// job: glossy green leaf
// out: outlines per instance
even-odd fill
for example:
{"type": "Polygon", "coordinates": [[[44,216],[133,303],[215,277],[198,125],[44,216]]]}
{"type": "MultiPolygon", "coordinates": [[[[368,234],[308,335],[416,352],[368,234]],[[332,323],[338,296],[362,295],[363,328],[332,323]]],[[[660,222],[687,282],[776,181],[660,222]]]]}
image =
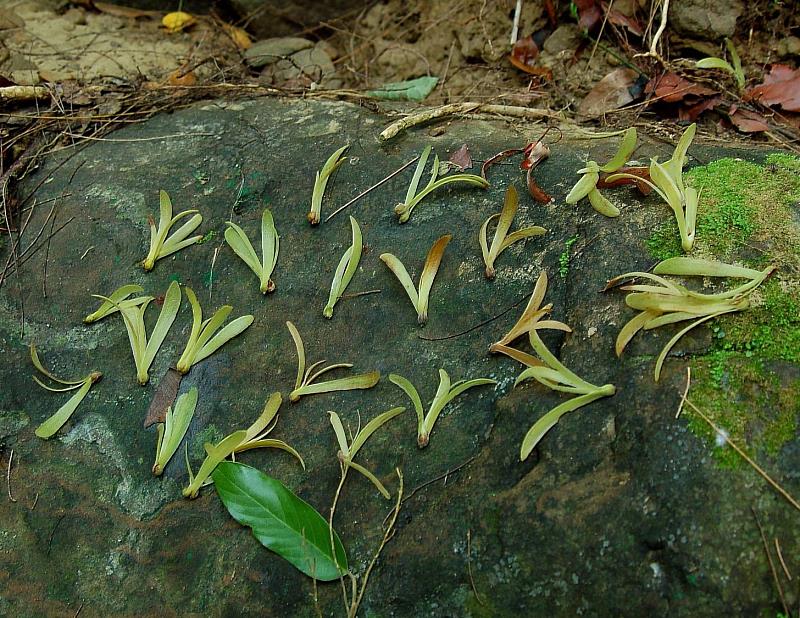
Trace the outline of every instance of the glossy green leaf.
{"type": "Polygon", "coordinates": [[[198,211],[194,209],[184,211],[173,217],[172,204],[168,194],[160,189],[160,220],[157,228],[154,221],[150,220],[150,248],[148,254],[142,263],[144,270],[149,271],[153,269],[156,261],[201,240],[202,236],[187,237],[202,223],[202,215],[196,214],[169,237],[167,237],[173,225],[181,219],[198,211]]]}
{"type": "Polygon", "coordinates": [[[612,159],[607,163],[599,168],[602,172],[612,172],[617,170],[625,164],[633,153],[636,147],[637,135],[635,127],[630,127],[625,131],[618,150],[612,159]]]}
{"type": "Polygon", "coordinates": [[[179,396],[175,404],[173,412],[172,406],[167,409],[165,423],[158,426],[159,435],[155,462],[152,470],[155,475],[161,475],[164,469],[177,450],[187,431],[195,411],[198,398],[198,390],[193,386],[188,392],[179,396]]]}
{"type": "Polygon", "coordinates": [[[375,98],[387,100],[405,100],[419,102],[423,101],[433,90],[438,82],[438,77],[424,76],[419,78],[398,82],[387,83],[376,90],[367,91],[367,95],[375,98]]]}
{"type": "Polygon", "coordinates": [[[348,569],[345,550],[337,534],[333,531],[333,544],[328,522],[312,507],[289,490],[281,483],[256,469],[239,463],[223,462],[218,465],[213,475],[214,484],[220,498],[232,517],[241,524],[251,528],[253,534],[260,543],[285,559],[306,575],[321,581],[332,581],[345,574],[348,569]]]}
{"type": "Polygon", "coordinates": [[[323,316],[330,319],[333,315],[334,307],[345,291],[354,276],[359,264],[362,252],[362,235],[360,227],[355,219],[351,215],[350,219],[352,235],[352,243],[341,259],[337,268],[332,282],[328,301],[323,312],[323,316]]]}
{"type": "Polygon", "coordinates": [[[328,181],[333,174],[344,162],[343,154],[350,145],[345,145],[330,155],[322,169],[316,173],[315,181],[312,194],[311,207],[307,217],[308,221],[313,225],[317,225],[320,221],[321,207],[323,197],[328,181]]]}
{"type": "Polygon", "coordinates": [[[596,172],[587,172],[581,177],[568,194],[565,199],[567,204],[575,204],[588,195],[591,190],[595,188],[599,179],[599,174],[596,172]]]}
{"type": "MultiPolygon", "coordinates": [[[[139,285],[129,284],[120,287],[109,295],[108,300],[104,300],[98,309],[84,317],[83,321],[88,324],[99,320],[119,310],[118,305],[124,301],[132,294],[142,292],[143,288],[139,285]]],[[[138,305],[144,303],[146,298],[140,298],[129,301],[138,305]]]]}

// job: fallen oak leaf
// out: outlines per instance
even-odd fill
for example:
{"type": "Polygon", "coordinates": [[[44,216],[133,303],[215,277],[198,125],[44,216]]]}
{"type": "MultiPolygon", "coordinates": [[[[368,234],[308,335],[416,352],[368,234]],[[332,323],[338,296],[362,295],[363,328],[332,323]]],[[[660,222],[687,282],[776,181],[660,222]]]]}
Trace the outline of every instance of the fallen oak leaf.
{"type": "Polygon", "coordinates": [[[679,108],[678,113],[678,120],[687,120],[694,123],[698,117],[702,112],[716,108],[722,101],[722,96],[713,96],[709,98],[703,99],[697,103],[679,108]]]}
{"type": "Polygon", "coordinates": [[[745,94],[746,99],[756,101],[767,106],[779,105],[784,111],[800,111],[800,69],[793,69],[787,65],[777,64],[771,67],[770,72],[766,75],[763,83],[747,90],[745,94]]]}
{"type": "Polygon", "coordinates": [[[619,68],[612,71],[600,80],[584,98],[578,108],[578,113],[584,116],[599,116],[608,111],[621,108],[634,100],[631,90],[637,78],[637,72],[628,68],[619,68]]]}
{"type": "Polygon", "coordinates": [[[729,111],[728,117],[731,123],[740,131],[746,133],[769,131],[771,129],[762,115],[752,111],[740,108],[736,105],[732,105],[729,111]]]}
{"type": "Polygon", "coordinates": [[[472,168],[472,161],[468,145],[465,142],[462,146],[451,154],[448,161],[458,167],[460,171],[472,168]]]}
{"type": "Polygon", "coordinates": [[[681,101],[688,96],[699,96],[697,97],[709,96],[719,94],[715,91],[685,79],[675,73],[670,72],[650,80],[645,87],[645,94],[652,94],[658,99],[667,103],[672,103],[681,101]]]}
{"type": "Polygon", "coordinates": [[[539,54],[539,48],[531,35],[519,40],[515,43],[509,56],[509,60],[513,66],[523,71],[535,74],[532,70],[535,68],[534,63],[539,54]]]}

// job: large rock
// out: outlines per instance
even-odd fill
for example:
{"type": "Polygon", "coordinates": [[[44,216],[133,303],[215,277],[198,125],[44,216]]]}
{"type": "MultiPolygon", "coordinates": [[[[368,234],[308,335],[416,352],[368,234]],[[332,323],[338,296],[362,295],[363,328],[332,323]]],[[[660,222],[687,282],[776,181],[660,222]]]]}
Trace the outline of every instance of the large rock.
{"type": "MultiPolygon", "coordinates": [[[[288,454],[269,449],[244,453],[236,458],[269,472],[327,516],[339,477],[336,442],[326,412],[335,409],[351,429],[397,404],[410,408],[372,437],[357,458],[395,492],[395,466],[404,471],[406,494],[395,535],[386,547],[367,587],[362,614],[376,616],[670,616],[775,615],[779,608],[750,508],[755,505],[771,539],[777,535],[793,570],[800,530],[798,516],[754,471],[719,469],[707,441],[693,434],[687,417],[674,418],[684,382],[685,354],[709,349],[710,331],[702,329],[676,346],[658,386],[652,380],[652,360],[669,336],[658,332],[637,338],[620,360],[614,355],[614,338],[630,315],[619,294],[597,294],[609,277],[653,264],[644,240],[670,210],[654,198],[641,201],[626,188],[613,194],[624,210],[618,219],[604,219],[584,203],[568,207],[563,200],[585,159],[609,160],[616,143],[570,141],[568,132],[534,174],[557,201],[537,205],[523,192],[515,226],[541,224],[550,231],[502,254],[494,282],[485,281],[476,234],[484,220],[502,207],[506,185],[525,179],[516,164],[492,167],[489,190],[452,187],[426,197],[406,225],[399,225],[391,208],[404,195],[413,170],[407,170],[316,229],[305,221],[315,174],[332,151],[349,142],[348,159],[327,187],[322,217],[432,144],[441,157],[467,142],[478,160],[541,134],[533,125],[524,136],[501,122],[456,121],[438,138],[419,127],[383,145],[375,139],[386,119],[358,106],[307,99],[292,102],[264,99],[245,103],[209,102],[131,126],[78,151],[61,150],[25,180],[20,192],[38,200],[28,229],[50,231],[46,213],[56,204],[56,235],[0,291],[0,440],[4,478],[12,448],[13,463],[0,505],[0,614],[11,616],[121,615],[314,616],[314,590],[309,579],[260,544],[230,517],[210,486],[192,503],[179,495],[187,480],[181,449],[160,479],[151,475],[156,428],[141,429],[146,409],[167,367],[176,361],[188,336],[190,313],[186,301],[154,364],[150,386],[137,386],[128,338],[118,315],[87,327],[80,320],[99,303],[90,294],[107,294],[122,284],[137,283],[157,297],[175,280],[194,288],[207,315],[225,302],[256,317],[253,327],[188,373],[181,388],[198,387],[200,403],[187,440],[190,461],[197,471],[204,444],[250,424],[276,389],[286,396],[294,384],[297,358],[284,321],[293,320],[304,339],[308,361],[353,362],[355,371],[379,370],[384,377],[373,390],[313,396],[283,406],[272,437],[286,440],[305,456],[305,471],[288,454]],[[532,383],[512,389],[519,364],[487,353],[487,346],[512,326],[542,269],[551,277],[545,301],[575,332],[546,335],[546,342],[565,364],[591,382],[616,384],[618,394],[563,417],[526,462],[519,462],[519,443],[534,420],[566,398],[532,383]],[[164,188],[177,209],[200,209],[204,241],[157,263],[149,275],[136,265],[147,252],[147,222],[164,188]],[[36,387],[27,346],[33,343],[54,373],[73,377],[97,368],[105,373],[69,422],[51,441],[37,439],[32,430],[68,398],[36,387]],[[262,296],[254,275],[221,240],[227,220],[238,222],[255,242],[263,207],[271,208],[281,240],[274,294],[262,296]],[[468,391],[444,410],[424,451],[416,446],[416,418],[405,395],[385,378],[397,371],[416,384],[426,405],[434,395],[440,366],[456,379],[489,376],[500,384],[468,391]],[[416,278],[432,242],[445,233],[454,234],[433,287],[428,325],[421,329],[403,289],[378,257],[387,250],[399,256],[416,278]],[[381,291],[341,300],[331,321],[321,317],[334,269],[351,240],[348,213],[362,224],[364,255],[348,292],[381,291]],[[463,331],[516,306],[484,327],[450,339],[425,340],[463,331]]],[[[365,478],[350,473],[334,519],[356,572],[362,575],[382,535],[381,524],[390,506],[365,478]]],[[[797,496],[800,443],[793,428],[767,468],[797,496]]],[[[322,615],[342,615],[339,583],[317,586],[322,615]]],[[[753,392],[753,419],[764,424],[774,411],[753,392]]],[[[641,156],[664,152],[660,144],[644,143],[641,156]]],[[[796,606],[795,588],[787,587],[788,600],[796,606]]],[[[698,150],[707,161],[720,153],[698,150]]]]}
{"type": "Polygon", "coordinates": [[[691,38],[709,39],[714,40],[727,36],[732,36],[735,30],[737,20],[744,10],[744,3],[740,0],[681,0],[670,5],[669,16],[669,24],[676,32],[691,38]]]}

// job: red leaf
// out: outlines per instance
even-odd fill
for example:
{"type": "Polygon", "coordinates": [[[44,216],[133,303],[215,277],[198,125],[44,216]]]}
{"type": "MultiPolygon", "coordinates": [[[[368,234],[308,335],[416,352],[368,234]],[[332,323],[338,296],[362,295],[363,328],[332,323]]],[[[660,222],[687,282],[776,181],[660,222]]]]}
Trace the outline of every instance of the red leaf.
{"type": "Polygon", "coordinates": [[[719,94],[713,90],[689,81],[674,73],[666,73],[664,75],[651,79],[645,87],[645,92],[649,94],[654,94],[658,99],[668,103],[680,101],[689,96],[705,96],[719,94]]]}
{"type": "Polygon", "coordinates": [[[578,25],[583,29],[590,31],[594,29],[602,20],[603,14],[595,0],[575,0],[575,4],[578,11],[579,18],[578,25]]]}
{"type": "Polygon", "coordinates": [[[450,162],[459,167],[460,170],[468,169],[472,167],[472,161],[468,146],[465,142],[458,150],[453,152],[449,158],[449,162],[450,162]]]}
{"type": "Polygon", "coordinates": [[[535,59],[539,54],[539,50],[538,46],[534,41],[531,35],[517,41],[513,47],[509,59],[513,65],[523,71],[531,73],[534,66],[535,59]]]}
{"type": "Polygon", "coordinates": [[[629,17],[613,8],[609,13],[609,21],[613,24],[626,27],[633,35],[641,37],[643,33],[643,28],[639,21],[633,17],[629,17]]]}
{"type": "Polygon", "coordinates": [[[701,113],[708,110],[713,109],[722,102],[721,96],[714,96],[709,98],[703,99],[697,103],[683,107],[678,110],[678,119],[694,122],[701,113]]]}
{"type": "Polygon", "coordinates": [[[763,116],[757,113],[747,110],[738,108],[736,105],[732,105],[729,112],[729,119],[734,126],[739,130],[746,133],[768,131],[770,127],[763,116]]]}
{"type": "Polygon", "coordinates": [[[601,79],[586,96],[578,107],[578,113],[585,116],[598,116],[610,110],[618,109],[634,100],[630,90],[637,77],[637,73],[631,69],[619,67],[601,79]]]}
{"type": "Polygon", "coordinates": [[[747,98],[768,106],[777,105],[786,111],[800,111],[800,69],[794,69],[785,65],[777,64],[772,66],[770,72],[765,78],[763,83],[746,91],[747,98]]]}

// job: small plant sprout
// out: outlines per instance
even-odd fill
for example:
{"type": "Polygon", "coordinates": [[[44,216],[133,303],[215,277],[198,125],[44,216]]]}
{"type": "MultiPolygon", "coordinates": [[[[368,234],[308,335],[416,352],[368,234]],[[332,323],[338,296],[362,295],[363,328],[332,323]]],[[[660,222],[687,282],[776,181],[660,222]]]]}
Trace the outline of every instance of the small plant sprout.
{"type": "Polygon", "coordinates": [[[186,210],[173,217],[173,208],[169,195],[161,189],[160,194],[160,220],[157,228],[151,216],[149,220],[150,232],[150,249],[147,257],[143,260],[142,265],[145,271],[151,271],[154,267],[156,261],[191,245],[196,243],[202,239],[200,235],[188,237],[202,222],[203,218],[196,209],[186,210]],[[194,215],[168,238],[166,237],[176,222],[190,214],[194,215]]]}
{"type": "Polygon", "coordinates": [[[724,70],[731,74],[735,78],[739,91],[743,90],[745,83],[745,77],[739,56],[732,42],[726,37],[725,42],[731,61],[730,63],[721,58],[715,57],[710,57],[704,58],[696,62],[695,67],[701,69],[719,69],[724,70]]]}
{"type": "Polygon", "coordinates": [[[53,436],[69,419],[89,391],[92,385],[100,380],[103,375],[99,372],[93,371],[82,379],[73,381],[60,379],[46,369],[41,362],[35,347],[31,344],[30,349],[31,360],[34,366],[41,374],[54,382],[64,385],[64,388],[52,387],[47,385],[34,375],[33,378],[40,386],[52,392],[65,392],[78,389],[76,393],[54,414],[43,422],[35,431],[36,436],[43,439],[47,439],[53,436]]]}
{"type": "Polygon", "coordinates": [[[317,225],[320,221],[321,205],[325,190],[329,179],[333,174],[346,159],[341,156],[350,145],[345,145],[337,150],[328,158],[321,171],[316,172],[316,176],[312,194],[311,208],[307,216],[308,221],[312,225],[317,225]]]}
{"type": "Polygon", "coordinates": [[[184,375],[196,364],[209,356],[230,340],[237,336],[250,326],[254,319],[252,315],[244,315],[233,320],[222,328],[222,324],[233,309],[230,305],[224,305],[210,318],[203,321],[202,310],[192,289],[186,286],[186,294],[192,308],[193,324],[186,347],[175,368],[184,375]]]}
{"type": "Polygon", "coordinates": [[[539,329],[551,329],[566,332],[573,332],[569,326],[559,321],[542,319],[552,311],[552,302],[541,307],[547,288],[548,280],[546,272],[542,271],[536,283],[532,294],[526,307],[521,316],[509,332],[501,339],[490,346],[490,353],[502,353],[529,366],[538,366],[543,364],[535,357],[510,347],[511,343],[520,337],[539,329]]]}
{"type": "Polygon", "coordinates": [[[597,188],[601,172],[607,173],[616,171],[623,167],[636,148],[637,134],[635,128],[631,127],[625,131],[617,153],[609,162],[602,166],[598,165],[595,161],[588,161],[585,168],[578,170],[578,174],[584,174],[568,194],[565,200],[567,204],[575,204],[583,198],[588,197],[591,205],[598,212],[608,217],[617,217],[620,213],[619,209],[603,196],[597,188]]]}
{"type": "Polygon", "coordinates": [[[479,238],[483,259],[486,266],[485,273],[486,278],[492,280],[495,276],[494,262],[502,252],[517,241],[534,236],[540,236],[546,233],[547,229],[537,226],[532,226],[518,230],[508,235],[508,233],[518,208],[518,194],[516,189],[513,185],[508,187],[502,211],[491,216],[485,221],[480,230],[479,238]],[[494,218],[498,219],[491,246],[489,246],[487,238],[487,231],[490,223],[494,218]]]}
{"type": "Polygon", "coordinates": [[[201,488],[213,482],[211,476],[218,464],[229,457],[235,460],[235,454],[258,448],[277,448],[285,451],[294,456],[305,470],[304,460],[296,450],[281,440],[265,438],[274,428],[276,417],[282,401],[280,393],[276,392],[271,395],[258,419],[248,429],[236,431],[227,436],[215,445],[207,443],[203,446],[207,455],[195,476],[192,471],[188,459],[188,450],[184,452],[189,476],[189,484],[182,492],[185,497],[192,499],[197,497],[201,488]]]}
{"type": "Polygon", "coordinates": [[[657,358],[654,374],[655,382],[659,380],[661,369],[668,353],[685,334],[697,326],[720,315],[745,310],[749,305],[749,296],[776,268],[770,266],[761,271],[713,261],[683,257],[677,257],[663,261],[656,265],[652,272],[632,272],[623,274],[609,281],[605,289],[614,288],[624,281],[636,278],[649,280],[648,284],[624,284],[620,289],[631,292],[624,300],[628,306],[640,312],[622,327],[616,341],[616,352],[619,357],[628,343],[641,329],[650,330],[665,325],[691,320],[690,324],[676,333],[666,344],[657,358]],[[697,293],[667,279],[662,275],[735,278],[746,279],[745,283],[725,292],[710,294],[697,293]]]}
{"type": "Polygon", "coordinates": [[[377,416],[359,430],[349,445],[343,424],[336,412],[329,411],[330,422],[334,430],[339,447],[337,457],[342,468],[342,475],[345,476],[349,467],[366,476],[386,499],[390,499],[390,493],[375,475],[363,466],[353,461],[359,450],[375,431],[406,410],[404,407],[396,407],[377,416]]]}
{"type": "Polygon", "coordinates": [[[137,372],[137,381],[144,386],[149,380],[149,369],[177,314],[181,303],[181,295],[179,283],[172,282],[166,292],[160,313],[150,337],[148,339],[144,322],[144,315],[153,297],[148,297],[140,304],[116,303],[109,298],[97,295],[94,296],[115,306],[122,316],[127,330],[137,372]]]}
{"type": "Polygon", "coordinates": [[[686,252],[691,251],[695,239],[696,223],[699,196],[695,188],[684,185],[682,174],[682,169],[686,159],[686,154],[696,132],[696,124],[692,124],[684,132],[677,145],[672,158],[662,165],[655,158],[651,159],[650,170],[650,179],[625,173],[619,173],[608,176],[606,180],[612,182],[624,178],[632,179],[650,186],[670,207],[674,212],[680,235],[682,248],[686,252]]]}
{"type": "Polygon", "coordinates": [[[400,223],[407,222],[414,208],[429,194],[437,189],[451,183],[460,182],[486,189],[489,185],[488,181],[478,175],[462,173],[450,175],[437,179],[439,171],[439,162],[438,155],[435,156],[431,171],[431,176],[427,185],[417,193],[417,189],[432,149],[431,146],[426,146],[420,157],[406,195],[405,201],[396,205],[394,211],[397,215],[400,223]]]}
{"type": "Polygon", "coordinates": [[[363,389],[371,388],[377,384],[380,379],[380,373],[376,371],[319,383],[314,383],[322,374],[335,369],[353,367],[351,363],[340,363],[317,369],[326,362],[321,360],[306,368],[306,361],[303,341],[298,331],[292,322],[288,321],[286,323],[295,345],[298,357],[298,367],[295,386],[289,397],[291,402],[297,402],[302,396],[339,391],[363,389]]]}
{"type": "Polygon", "coordinates": [[[469,380],[462,380],[451,384],[449,376],[444,369],[439,369],[439,385],[436,393],[430,405],[427,415],[424,415],[422,402],[417,389],[405,378],[396,374],[390,374],[389,380],[403,390],[413,403],[418,419],[418,437],[417,442],[420,449],[428,446],[430,434],[437,419],[446,405],[460,394],[471,388],[483,385],[496,384],[495,380],[484,378],[469,380]]]}
{"type": "Polygon", "coordinates": [[[350,220],[352,231],[352,244],[344,253],[336,269],[332,282],[328,301],[323,311],[323,316],[329,319],[332,318],[334,307],[343,294],[353,277],[358,267],[362,252],[362,236],[360,228],[356,220],[351,215],[350,220]]]}
{"type": "Polygon", "coordinates": [[[193,386],[188,392],[179,396],[175,404],[174,412],[170,406],[166,412],[165,423],[159,423],[157,427],[158,435],[155,462],[152,469],[153,474],[157,476],[161,475],[164,469],[177,450],[187,431],[194,414],[198,398],[198,391],[193,386]]]}
{"type": "Polygon", "coordinates": [[[83,321],[87,324],[98,321],[119,310],[120,305],[131,306],[138,306],[148,301],[148,297],[139,297],[132,299],[127,298],[132,294],[143,292],[143,288],[138,285],[130,284],[122,286],[113,292],[100,306],[97,310],[84,317],[83,321]]]}
{"type": "Polygon", "coordinates": [[[266,208],[262,214],[261,227],[261,239],[262,257],[260,261],[246,234],[239,225],[229,221],[225,223],[229,226],[225,231],[225,240],[233,250],[258,277],[262,294],[273,292],[276,287],[271,277],[277,262],[279,249],[279,237],[276,230],[271,212],[266,208]]]}
{"type": "Polygon", "coordinates": [[[397,257],[389,253],[383,253],[379,257],[396,276],[408,295],[417,313],[419,325],[423,325],[427,322],[430,292],[445,250],[452,237],[448,234],[436,240],[429,251],[419,280],[418,288],[415,287],[407,270],[397,257]]]}

